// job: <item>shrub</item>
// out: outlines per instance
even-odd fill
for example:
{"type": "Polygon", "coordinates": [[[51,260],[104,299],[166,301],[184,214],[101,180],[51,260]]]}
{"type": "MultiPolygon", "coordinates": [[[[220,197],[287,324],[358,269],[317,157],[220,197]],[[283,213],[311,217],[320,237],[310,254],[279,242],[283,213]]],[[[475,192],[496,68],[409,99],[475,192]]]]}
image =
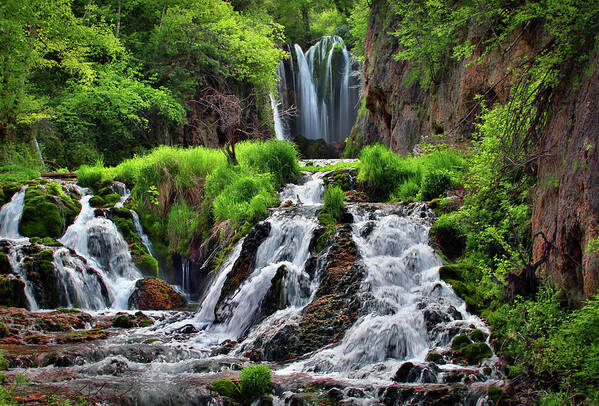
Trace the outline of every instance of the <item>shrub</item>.
{"type": "Polygon", "coordinates": [[[420,190],[420,185],[416,179],[409,179],[402,183],[401,183],[392,196],[394,200],[409,201],[417,198],[418,194],[420,190]]]}
{"type": "Polygon", "coordinates": [[[325,192],[324,196],[324,200],[323,211],[331,215],[335,220],[339,221],[341,217],[341,211],[345,206],[344,202],[345,194],[342,189],[338,186],[328,186],[325,192]]]}
{"type": "Polygon", "coordinates": [[[454,212],[442,215],[434,223],[429,232],[430,238],[440,249],[443,254],[449,259],[454,260],[460,257],[466,246],[466,236],[461,222],[459,213],[454,212]]]}
{"type": "Polygon", "coordinates": [[[402,168],[400,167],[398,157],[390,150],[380,144],[364,147],[360,154],[360,164],[358,176],[358,182],[365,184],[375,198],[387,199],[395,187],[399,184],[402,179],[402,168]]]}
{"type": "Polygon", "coordinates": [[[172,207],[168,213],[167,222],[167,226],[169,241],[169,247],[172,252],[176,252],[186,254],[189,252],[190,246],[193,239],[198,231],[199,219],[199,214],[195,211],[183,201],[179,200],[172,207]]]}
{"type": "Polygon", "coordinates": [[[241,390],[244,398],[251,403],[252,402],[264,394],[272,391],[273,385],[271,377],[271,369],[262,364],[245,367],[241,372],[241,390]]]}
{"type": "Polygon", "coordinates": [[[2,350],[0,350],[0,371],[4,370],[8,370],[9,366],[8,361],[5,359],[4,354],[2,350]]]}
{"type": "Polygon", "coordinates": [[[420,195],[422,200],[430,201],[434,198],[439,197],[449,189],[452,187],[452,180],[450,171],[445,169],[436,169],[424,174],[421,186],[420,195]]]}

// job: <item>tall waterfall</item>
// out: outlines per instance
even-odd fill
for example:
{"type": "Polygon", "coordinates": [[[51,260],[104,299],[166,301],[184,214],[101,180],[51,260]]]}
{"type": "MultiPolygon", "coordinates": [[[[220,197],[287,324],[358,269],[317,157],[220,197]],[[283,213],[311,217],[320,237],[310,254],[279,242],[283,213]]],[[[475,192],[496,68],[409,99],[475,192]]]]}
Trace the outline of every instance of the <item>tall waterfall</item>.
{"type": "Polygon", "coordinates": [[[298,44],[289,49],[290,59],[280,64],[277,70],[279,99],[280,103],[272,102],[275,118],[275,128],[279,138],[302,136],[309,139],[322,139],[328,144],[334,144],[344,141],[349,134],[357,116],[359,93],[357,76],[353,64],[353,60],[342,39],[337,36],[323,38],[304,52],[298,44]],[[297,117],[279,117],[280,111],[287,109],[294,105],[297,109],[297,117]]]}

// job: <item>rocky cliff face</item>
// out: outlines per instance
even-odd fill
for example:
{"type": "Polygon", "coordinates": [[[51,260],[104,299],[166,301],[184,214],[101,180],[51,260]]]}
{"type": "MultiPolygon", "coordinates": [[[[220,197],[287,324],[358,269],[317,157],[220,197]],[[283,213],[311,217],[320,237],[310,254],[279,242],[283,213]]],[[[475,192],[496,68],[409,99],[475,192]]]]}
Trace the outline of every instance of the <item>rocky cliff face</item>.
{"type": "MultiPolygon", "coordinates": [[[[500,49],[491,52],[478,63],[471,63],[480,57],[480,51],[475,51],[471,57],[461,62],[454,61],[448,58],[442,74],[426,89],[413,80],[414,65],[408,61],[396,61],[394,57],[400,49],[396,38],[389,33],[397,30],[401,23],[385,0],[374,0],[366,41],[364,69],[365,103],[380,141],[398,152],[409,153],[420,141],[460,144],[468,140],[474,129],[474,121],[480,110],[474,96],[483,94],[488,103],[504,103],[509,95],[512,78],[509,73],[522,59],[535,54],[549,40],[538,27],[528,27],[525,33],[516,32],[500,49]]],[[[550,117],[541,139],[541,149],[544,153],[538,164],[538,179],[533,205],[534,258],[536,262],[548,253],[548,259],[538,271],[540,276],[549,275],[561,287],[565,289],[571,302],[577,303],[599,290],[599,256],[587,248],[590,242],[599,235],[599,105],[599,60],[596,55],[582,76],[579,72],[564,80],[560,88],[556,89],[553,103],[549,111],[550,117]]],[[[474,44],[486,34],[473,27],[466,35],[474,44]]]]}
{"type": "MultiPolygon", "coordinates": [[[[522,58],[533,53],[537,44],[536,33],[531,31],[521,36],[517,32],[514,36],[515,41],[510,48],[491,52],[479,63],[472,63],[480,58],[481,49],[477,49],[471,57],[460,62],[448,58],[442,74],[424,90],[414,79],[414,64],[409,61],[396,61],[394,57],[400,50],[397,39],[389,33],[397,30],[401,23],[385,0],[375,0],[373,4],[365,45],[364,75],[365,87],[365,104],[378,131],[380,140],[395,150],[404,153],[410,152],[423,139],[433,143],[438,136],[446,142],[457,143],[466,140],[473,130],[473,121],[480,109],[474,99],[475,95],[484,95],[489,102],[505,102],[510,88],[507,72],[522,58]]],[[[473,28],[466,36],[473,43],[479,43],[486,33],[473,28]]]]}
{"type": "MultiPolygon", "coordinates": [[[[548,275],[568,292],[570,301],[578,302],[599,291],[599,259],[588,244],[599,236],[599,57],[596,53],[586,72],[575,74],[558,89],[550,112],[552,117],[542,136],[541,150],[547,155],[539,160],[537,185],[533,207],[533,235],[542,232],[553,245],[549,255],[549,260],[544,268],[548,275]],[[579,80],[580,85],[576,86],[571,85],[579,80]]],[[[545,242],[543,238],[535,238],[534,257],[539,259],[543,254],[545,242]]]]}

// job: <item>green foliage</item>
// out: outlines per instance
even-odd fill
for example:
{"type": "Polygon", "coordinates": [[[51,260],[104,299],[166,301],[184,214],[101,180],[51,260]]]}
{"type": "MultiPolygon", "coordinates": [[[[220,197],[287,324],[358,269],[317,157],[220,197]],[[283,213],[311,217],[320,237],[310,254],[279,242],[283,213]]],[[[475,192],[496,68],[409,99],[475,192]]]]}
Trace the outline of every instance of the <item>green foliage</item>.
{"type": "Polygon", "coordinates": [[[267,366],[259,364],[260,365],[251,365],[243,369],[241,373],[240,381],[234,381],[230,379],[224,379],[212,382],[212,387],[219,393],[245,406],[249,405],[263,395],[272,391],[273,387],[273,383],[271,377],[271,370],[267,366]]]}
{"type": "Polygon", "coordinates": [[[195,211],[183,201],[177,201],[171,208],[168,213],[167,224],[169,243],[172,251],[184,254],[188,254],[192,241],[198,232],[199,218],[199,214],[195,211]]]}
{"type": "Polygon", "coordinates": [[[89,188],[95,191],[99,191],[102,188],[106,187],[112,183],[113,179],[110,175],[104,168],[103,161],[99,161],[93,166],[83,165],[78,169],[77,174],[77,181],[79,185],[89,188]]]}
{"type": "Polygon", "coordinates": [[[371,9],[370,1],[366,0],[357,0],[351,12],[349,19],[350,29],[351,36],[353,40],[353,47],[352,52],[359,60],[363,60],[365,48],[365,41],[371,9]]]}
{"type": "Polygon", "coordinates": [[[259,173],[269,173],[274,177],[275,183],[275,188],[279,188],[284,184],[296,179],[299,173],[298,156],[294,144],[287,141],[271,140],[265,141],[242,142],[236,145],[236,152],[239,163],[242,168],[250,172],[259,173]]]}
{"type": "Polygon", "coordinates": [[[8,370],[9,366],[8,361],[5,359],[4,354],[4,353],[1,349],[0,351],[0,371],[3,371],[8,370]]]}
{"type": "Polygon", "coordinates": [[[312,172],[323,172],[332,171],[342,169],[359,168],[360,164],[360,161],[350,162],[344,162],[342,161],[332,165],[320,166],[308,165],[301,167],[301,171],[312,172]]]}
{"type": "Polygon", "coordinates": [[[31,166],[20,164],[12,164],[0,166],[0,181],[7,181],[26,182],[32,179],[40,177],[40,173],[39,169],[30,167],[31,166]]]}
{"type": "Polygon", "coordinates": [[[273,383],[271,377],[271,370],[267,366],[259,364],[260,365],[252,365],[245,368],[241,371],[241,388],[244,398],[251,403],[252,402],[264,394],[269,393],[273,388],[273,383]]]}
{"type": "Polygon", "coordinates": [[[451,174],[448,170],[442,169],[438,169],[427,172],[423,177],[421,185],[420,194],[421,199],[428,201],[441,196],[444,193],[452,187],[452,179],[451,174]]]}
{"type": "Polygon", "coordinates": [[[324,204],[322,210],[323,212],[327,213],[331,216],[338,222],[341,218],[342,210],[345,206],[344,202],[345,194],[342,189],[338,186],[333,186],[329,185],[326,190],[324,196],[324,204]]]}
{"type": "Polygon", "coordinates": [[[400,157],[382,145],[366,146],[361,152],[358,179],[375,199],[386,200],[390,197],[401,200],[423,199],[427,200],[437,197],[459,181],[464,167],[464,160],[458,152],[450,150],[439,150],[425,155],[414,157],[400,157]]]}

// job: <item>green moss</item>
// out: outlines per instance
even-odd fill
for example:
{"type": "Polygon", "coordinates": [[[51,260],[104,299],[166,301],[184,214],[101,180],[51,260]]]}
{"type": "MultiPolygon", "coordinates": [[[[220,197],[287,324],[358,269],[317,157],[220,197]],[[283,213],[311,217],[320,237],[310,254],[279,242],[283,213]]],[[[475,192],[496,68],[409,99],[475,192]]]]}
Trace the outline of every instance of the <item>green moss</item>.
{"type": "Polygon", "coordinates": [[[0,275],[0,306],[19,307],[26,308],[27,303],[24,291],[25,285],[23,281],[19,279],[5,276],[6,275],[0,275]]]}
{"type": "Polygon", "coordinates": [[[159,272],[158,263],[157,259],[148,254],[145,254],[141,256],[134,256],[134,263],[142,273],[145,276],[150,276],[159,277],[159,272]]]}
{"type": "Polygon", "coordinates": [[[438,363],[443,360],[443,356],[436,352],[432,351],[428,353],[425,359],[428,362],[438,363]]]}
{"type": "Polygon", "coordinates": [[[487,393],[490,398],[495,402],[496,402],[501,398],[504,393],[503,389],[494,385],[492,385],[487,388],[487,393]]]}
{"type": "Polygon", "coordinates": [[[118,315],[113,321],[112,325],[113,327],[124,328],[129,328],[134,327],[134,323],[129,316],[130,315],[118,315]]]}
{"type": "Polygon", "coordinates": [[[469,363],[474,364],[485,358],[488,358],[492,356],[492,351],[490,347],[485,343],[475,343],[471,344],[467,344],[460,349],[460,353],[467,359],[469,363]]]}
{"type": "MultiPolygon", "coordinates": [[[[8,370],[9,366],[8,361],[5,359],[4,354],[2,350],[0,350],[0,370],[4,371],[7,370],[8,370]]],[[[0,400],[2,400],[1,397],[0,400]]]]}
{"type": "Polygon", "coordinates": [[[4,181],[0,181],[0,206],[1,206],[9,202],[17,191],[19,191],[22,186],[20,183],[14,182],[4,181]]]}
{"type": "Polygon", "coordinates": [[[6,324],[5,323],[0,321],[0,338],[4,338],[10,336],[10,331],[6,324]]]}
{"type": "Polygon", "coordinates": [[[7,254],[3,252],[0,252],[0,274],[7,274],[11,272],[11,267],[9,259],[7,254]]]}
{"type": "Polygon", "coordinates": [[[120,195],[112,193],[110,189],[107,188],[103,191],[109,191],[110,193],[104,195],[100,194],[94,195],[89,201],[91,206],[95,208],[110,208],[120,201],[120,195]]]}
{"type": "Polygon", "coordinates": [[[41,284],[44,288],[48,302],[47,305],[55,308],[59,303],[59,295],[53,263],[53,250],[43,250],[35,255],[34,265],[39,275],[41,284]]]}
{"type": "Polygon", "coordinates": [[[452,349],[458,351],[459,351],[466,346],[472,344],[472,342],[468,337],[466,334],[461,334],[457,336],[452,340],[452,349]]]}
{"type": "Polygon", "coordinates": [[[485,339],[485,335],[483,331],[479,329],[474,329],[470,334],[471,339],[475,342],[483,342],[485,339]]]}
{"type": "Polygon", "coordinates": [[[28,237],[49,237],[56,239],[60,237],[66,229],[74,220],[79,213],[81,209],[80,203],[64,193],[59,185],[54,182],[48,182],[44,185],[31,185],[27,190],[25,194],[24,207],[19,229],[21,234],[28,237]]]}
{"type": "Polygon", "coordinates": [[[138,268],[145,276],[154,277],[159,277],[159,267],[158,260],[151,256],[143,244],[141,239],[135,230],[132,214],[129,209],[123,208],[112,208],[110,212],[111,219],[117,226],[123,236],[128,243],[134,262],[138,268]]]}

